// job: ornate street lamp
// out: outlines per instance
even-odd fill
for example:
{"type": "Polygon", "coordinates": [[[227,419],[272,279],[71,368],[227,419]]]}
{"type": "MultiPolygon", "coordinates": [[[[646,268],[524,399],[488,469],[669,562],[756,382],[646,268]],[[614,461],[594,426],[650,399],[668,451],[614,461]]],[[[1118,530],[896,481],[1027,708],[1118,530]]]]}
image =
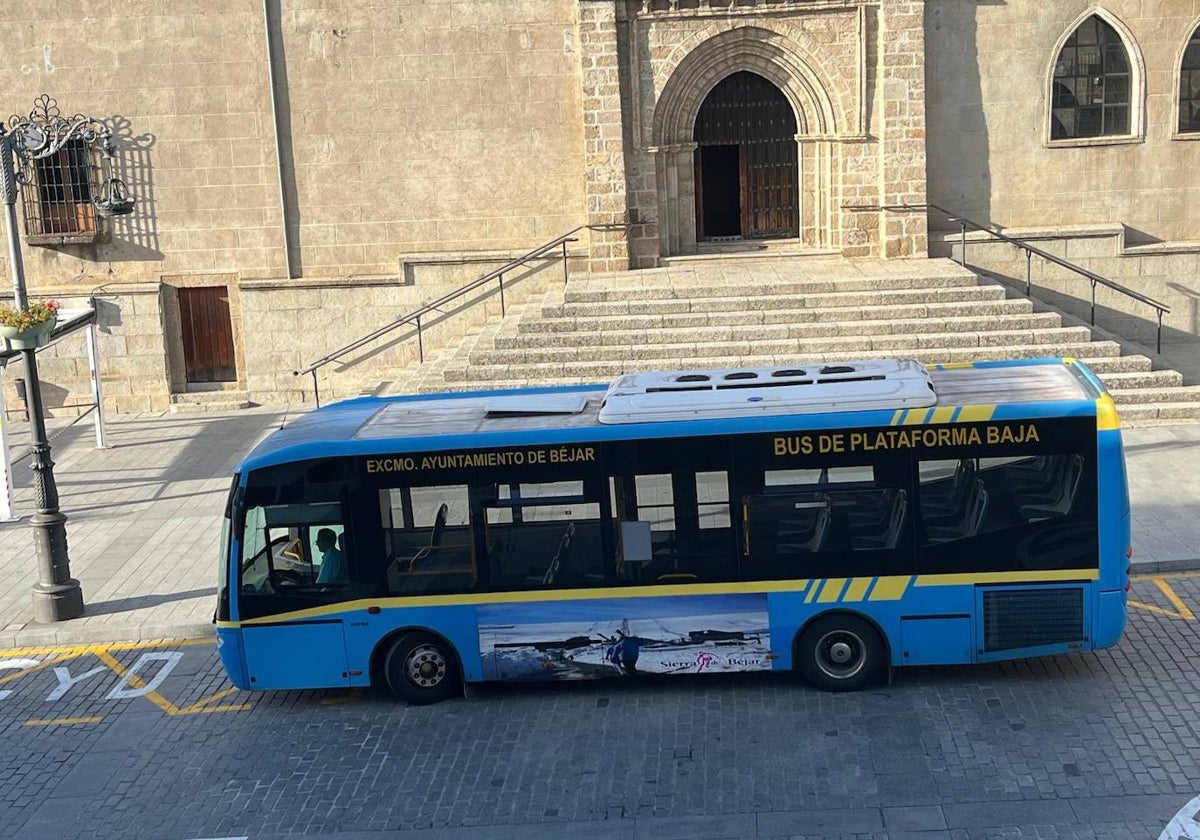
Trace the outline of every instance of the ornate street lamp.
{"type": "MultiPolygon", "coordinates": [[[[132,213],[135,204],[122,181],[114,176],[112,162],[114,151],[110,129],[101,121],[84,115],[65,117],[60,114],[55,100],[43,95],[28,116],[13,115],[0,129],[0,183],[6,208],[6,225],[16,308],[23,309],[28,304],[15,207],[20,187],[43,190],[43,184],[35,184],[38,162],[54,156],[73,143],[104,154],[104,178],[99,184],[76,185],[72,196],[89,201],[99,216],[112,216],[132,213]]],[[[32,589],[34,619],[40,622],[54,622],[82,616],[85,607],[79,582],[71,577],[65,524],[68,517],[61,513],[45,425],[35,349],[24,349],[23,355],[28,385],[28,407],[32,430],[34,485],[37,512],[31,517],[39,577],[32,589]]]]}

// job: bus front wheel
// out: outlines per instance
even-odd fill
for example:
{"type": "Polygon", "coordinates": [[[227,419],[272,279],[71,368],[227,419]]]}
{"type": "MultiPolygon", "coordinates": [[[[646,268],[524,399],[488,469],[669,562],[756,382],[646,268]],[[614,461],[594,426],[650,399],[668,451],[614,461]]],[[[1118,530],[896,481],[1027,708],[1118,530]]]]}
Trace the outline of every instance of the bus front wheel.
{"type": "Polygon", "coordinates": [[[407,634],[397,639],[389,649],[384,662],[384,673],[388,687],[395,696],[415,705],[435,703],[451,697],[460,691],[461,678],[454,652],[447,643],[433,637],[419,634],[407,634]]]}
{"type": "Polygon", "coordinates": [[[817,618],[807,627],[800,638],[796,651],[801,671],[810,684],[827,691],[854,691],[881,681],[886,672],[886,651],[878,633],[873,626],[863,619],[853,615],[839,614],[817,618]]]}

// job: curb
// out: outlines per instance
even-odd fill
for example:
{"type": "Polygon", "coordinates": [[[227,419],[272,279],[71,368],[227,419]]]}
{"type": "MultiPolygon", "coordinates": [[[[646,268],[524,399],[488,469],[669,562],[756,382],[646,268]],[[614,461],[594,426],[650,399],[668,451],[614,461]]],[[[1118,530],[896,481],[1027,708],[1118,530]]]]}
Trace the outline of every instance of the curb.
{"type": "Polygon", "coordinates": [[[1200,570],[1200,557],[1191,559],[1185,559],[1139,562],[1135,561],[1131,563],[1133,575],[1160,574],[1175,572],[1188,572],[1200,570]]]}
{"type": "Polygon", "coordinates": [[[64,622],[64,627],[37,625],[29,625],[14,632],[0,634],[0,653],[29,648],[118,644],[131,644],[149,642],[190,640],[208,638],[213,638],[215,643],[215,626],[210,623],[183,623],[176,625],[149,625],[145,627],[120,626],[106,627],[69,627],[70,622],[64,622]]]}

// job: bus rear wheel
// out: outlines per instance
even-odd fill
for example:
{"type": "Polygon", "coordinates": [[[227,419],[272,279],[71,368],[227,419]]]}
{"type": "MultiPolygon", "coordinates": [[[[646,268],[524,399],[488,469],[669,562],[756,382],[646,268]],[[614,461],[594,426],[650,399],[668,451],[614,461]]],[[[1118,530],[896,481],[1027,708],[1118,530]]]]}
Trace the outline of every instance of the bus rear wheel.
{"type": "Polygon", "coordinates": [[[876,629],[864,619],[850,615],[829,615],[814,620],[802,634],[796,651],[801,671],[810,684],[827,691],[853,691],[881,682],[887,667],[885,648],[876,629]]]}
{"type": "Polygon", "coordinates": [[[423,705],[447,700],[461,690],[461,676],[454,652],[447,643],[430,636],[419,634],[406,634],[393,642],[384,660],[384,673],[389,690],[397,697],[415,705],[423,705]]]}

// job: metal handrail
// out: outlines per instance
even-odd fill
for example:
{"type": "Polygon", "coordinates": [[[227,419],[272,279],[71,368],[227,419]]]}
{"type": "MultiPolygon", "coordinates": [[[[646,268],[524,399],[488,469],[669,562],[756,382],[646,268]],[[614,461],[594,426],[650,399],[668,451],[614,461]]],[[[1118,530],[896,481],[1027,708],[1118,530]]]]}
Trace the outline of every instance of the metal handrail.
{"type": "Polygon", "coordinates": [[[594,224],[580,226],[536,248],[471,282],[413,311],[330,353],[301,370],[292,371],[294,376],[312,374],[316,406],[320,406],[319,386],[317,375],[319,369],[368,344],[404,326],[415,324],[416,328],[420,361],[424,363],[424,351],[421,319],[434,311],[442,315],[441,309],[446,305],[492,281],[498,281],[501,315],[505,315],[504,275],[533,261],[545,258],[552,252],[561,248],[561,254],[564,284],[569,280],[567,244],[578,241],[576,234],[584,230],[609,230],[630,228],[629,224],[594,224]]]}
{"type": "Polygon", "coordinates": [[[1011,244],[1024,251],[1026,256],[1026,295],[1030,297],[1032,288],[1031,261],[1033,254],[1082,276],[1091,282],[1091,293],[1090,323],[1095,327],[1096,287],[1101,285],[1154,308],[1157,316],[1156,352],[1161,354],[1161,340],[1163,316],[1171,311],[1170,306],[1032,245],[1025,241],[999,232],[934,204],[898,204],[894,205],[847,205],[842,208],[847,211],[870,212],[882,211],[893,212],[926,212],[933,210],[943,214],[949,222],[959,224],[961,233],[961,251],[959,261],[961,266],[966,267],[966,233],[968,228],[982,232],[994,238],[1011,244]]]}

